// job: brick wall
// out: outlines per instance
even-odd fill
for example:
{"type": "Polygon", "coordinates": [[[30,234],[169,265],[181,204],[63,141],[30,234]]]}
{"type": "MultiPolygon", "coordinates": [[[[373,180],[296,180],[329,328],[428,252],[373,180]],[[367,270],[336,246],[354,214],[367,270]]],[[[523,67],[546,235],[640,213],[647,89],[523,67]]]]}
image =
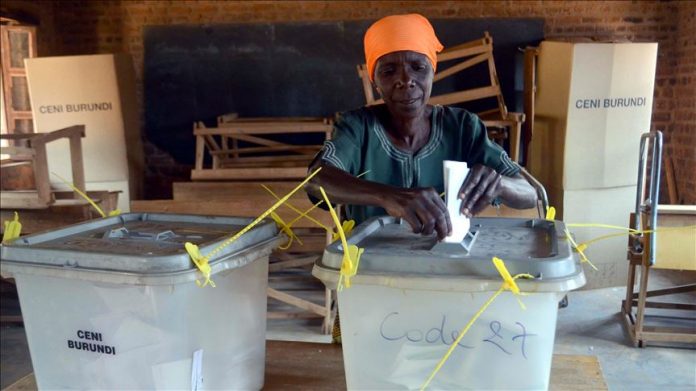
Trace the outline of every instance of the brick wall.
{"type": "MultiPolygon", "coordinates": [[[[129,52],[135,60],[139,99],[142,104],[143,40],[143,27],[150,25],[332,20],[371,19],[394,13],[417,12],[432,18],[520,17],[540,17],[545,19],[545,34],[549,38],[592,37],[603,40],[627,40],[639,42],[658,41],[659,48],[653,120],[653,128],[665,130],[667,150],[674,159],[679,189],[687,203],[696,203],[696,130],[694,84],[696,80],[696,37],[694,14],[696,10],[696,1],[649,2],[645,1],[605,1],[601,2],[567,1],[297,1],[76,1],[42,2],[5,0],[3,7],[22,9],[34,14],[41,22],[39,50],[42,55],[62,55],[117,52],[129,52]]],[[[149,177],[171,175],[173,161],[162,152],[152,149],[148,155],[149,177]],[[166,173],[158,164],[162,164],[171,172],[166,173]]],[[[148,196],[167,195],[166,190],[148,191],[148,196]]],[[[173,174],[185,172],[186,168],[178,168],[173,174]]],[[[168,179],[187,180],[186,176],[168,179]]]]}
{"type": "Polygon", "coordinates": [[[659,124],[665,132],[667,146],[666,151],[673,158],[679,191],[687,204],[696,204],[696,2],[685,2],[679,4],[676,33],[673,46],[673,59],[669,65],[672,69],[669,75],[661,77],[658,81],[663,83],[658,92],[666,99],[671,98],[671,102],[665,112],[669,116],[664,123],[659,124]]]}

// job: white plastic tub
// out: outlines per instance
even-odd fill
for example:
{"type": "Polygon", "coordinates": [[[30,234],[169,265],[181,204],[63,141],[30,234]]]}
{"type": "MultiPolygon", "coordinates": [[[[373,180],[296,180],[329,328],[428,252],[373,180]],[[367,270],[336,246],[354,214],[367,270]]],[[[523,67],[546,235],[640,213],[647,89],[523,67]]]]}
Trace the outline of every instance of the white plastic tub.
{"type": "Polygon", "coordinates": [[[217,287],[198,287],[194,281],[201,277],[185,253],[183,243],[189,241],[198,244],[205,255],[228,237],[249,223],[251,219],[152,214],[128,214],[77,225],[51,232],[23,237],[2,248],[2,275],[16,280],[37,385],[41,389],[191,389],[238,389],[259,390],[263,385],[265,353],[266,297],[268,255],[280,240],[274,223],[262,223],[211,259],[212,278],[217,287]]]}
{"type": "MultiPolygon", "coordinates": [[[[581,267],[563,238],[563,223],[520,219],[472,219],[472,230],[479,231],[469,253],[463,247],[433,248],[437,238],[415,235],[393,218],[381,218],[366,222],[355,230],[348,242],[365,248],[358,273],[351,281],[352,287],[343,289],[338,296],[347,387],[352,390],[401,389],[418,389],[425,381],[463,328],[486,301],[500,288],[502,281],[491,261],[492,255],[502,258],[512,274],[528,273],[538,277],[532,281],[517,280],[521,290],[534,293],[521,297],[527,309],[523,310],[511,292],[503,292],[473,325],[430,385],[429,389],[511,390],[548,388],[557,314],[558,302],[567,291],[583,286],[585,279],[581,267]]],[[[323,259],[315,265],[313,273],[329,287],[336,288],[343,248],[336,242],[325,251],[323,259]]]]}

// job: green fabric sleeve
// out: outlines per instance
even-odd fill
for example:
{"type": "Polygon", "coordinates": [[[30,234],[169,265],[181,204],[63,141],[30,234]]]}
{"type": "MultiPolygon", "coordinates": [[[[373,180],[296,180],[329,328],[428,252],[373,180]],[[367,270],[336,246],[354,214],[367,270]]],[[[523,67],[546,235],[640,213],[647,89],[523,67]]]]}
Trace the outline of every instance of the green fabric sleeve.
{"type": "Polygon", "coordinates": [[[492,168],[502,175],[509,176],[514,176],[518,174],[521,169],[516,163],[512,161],[502,147],[490,140],[487,135],[487,131],[485,126],[479,117],[469,113],[462,122],[462,126],[468,126],[471,133],[472,131],[472,142],[468,152],[470,164],[482,164],[492,168]]]}
{"type": "Polygon", "coordinates": [[[356,176],[361,160],[361,151],[362,137],[365,125],[359,116],[354,113],[348,113],[338,114],[335,122],[331,140],[326,140],[320,153],[321,159],[327,163],[351,174],[356,176]]]}

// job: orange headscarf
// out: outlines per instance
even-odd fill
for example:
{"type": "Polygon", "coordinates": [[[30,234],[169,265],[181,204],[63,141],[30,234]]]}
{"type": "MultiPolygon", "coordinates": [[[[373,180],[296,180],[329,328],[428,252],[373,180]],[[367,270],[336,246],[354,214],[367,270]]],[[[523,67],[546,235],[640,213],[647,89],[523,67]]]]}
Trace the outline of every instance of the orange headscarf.
{"type": "Polygon", "coordinates": [[[374,70],[377,60],[382,56],[392,52],[408,50],[423,54],[428,57],[434,70],[436,69],[437,55],[443,48],[435,34],[433,27],[426,18],[419,14],[404,14],[384,17],[371,25],[364,36],[364,50],[370,79],[374,81],[374,70]]]}

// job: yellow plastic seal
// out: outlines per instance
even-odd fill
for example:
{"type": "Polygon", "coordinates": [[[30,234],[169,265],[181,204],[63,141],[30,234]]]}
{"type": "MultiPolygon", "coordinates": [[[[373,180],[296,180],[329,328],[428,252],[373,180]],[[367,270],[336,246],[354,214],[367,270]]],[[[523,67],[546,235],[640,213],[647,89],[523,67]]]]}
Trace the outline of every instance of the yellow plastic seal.
{"type": "MultiPolygon", "coordinates": [[[[346,236],[350,235],[355,225],[355,221],[353,220],[345,220],[341,225],[342,229],[346,236]]],[[[332,234],[332,241],[337,241],[340,237],[338,230],[332,234]]]]}
{"type": "Polygon", "coordinates": [[[278,248],[282,250],[287,250],[291,246],[293,241],[296,239],[300,245],[303,245],[302,241],[296,235],[292,230],[290,225],[284,222],[282,218],[273,211],[270,215],[271,217],[276,223],[280,230],[288,236],[288,242],[284,245],[278,248]]]}
{"type": "Polygon", "coordinates": [[[581,262],[585,262],[589,264],[595,271],[598,271],[598,269],[589,259],[585,254],[584,251],[587,247],[587,246],[580,247],[575,241],[572,237],[570,233],[566,227],[565,229],[565,233],[567,238],[570,242],[575,250],[575,251],[579,253],[581,257],[581,262]]]}
{"type": "Polygon", "coordinates": [[[189,242],[185,243],[185,248],[190,257],[203,276],[204,280],[202,283],[198,280],[196,280],[196,284],[200,287],[204,287],[209,284],[212,288],[216,287],[215,283],[211,279],[211,268],[208,259],[201,254],[198,246],[192,243],[189,242]]]}
{"type": "Polygon", "coordinates": [[[101,216],[103,218],[115,216],[119,215],[121,213],[120,209],[116,209],[108,213],[108,215],[86,194],[80,190],[75,186],[64,178],[54,172],[51,173],[57,177],[87,201],[90,205],[94,207],[101,216]]]}
{"type": "Polygon", "coordinates": [[[197,282],[199,286],[203,287],[209,284],[213,287],[216,287],[210,278],[211,270],[207,260],[231,244],[276,210],[281,205],[285,202],[296,192],[300,189],[322,169],[320,168],[316,170],[290,192],[279,200],[272,206],[253,221],[230,238],[226,240],[205,256],[201,255],[200,251],[197,245],[189,242],[185,243],[186,250],[194,263],[206,279],[202,285],[198,280],[197,282]]]}
{"type": "Polygon", "coordinates": [[[340,273],[337,290],[341,291],[343,287],[350,288],[351,286],[351,278],[356,275],[359,267],[359,261],[364,249],[360,248],[353,244],[349,245],[347,242],[346,235],[343,229],[343,227],[324,190],[321,186],[320,188],[321,193],[329,209],[329,211],[336,226],[342,245],[344,254],[340,270],[340,273]]]}
{"type": "MultiPolygon", "coordinates": [[[[308,215],[311,211],[321,204],[324,201],[321,201],[314,205],[306,211],[303,212],[294,206],[290,203],[286,201],[284,204],[286,206],[297,213],[298,213],[298,217],[292,220],[287,224],[288,228],[301,219],[305,218],[309,220],[320,227],[328,231],[330,229],[311,216],[308,215]]],[[[279,201],[280,197],[275,193],[267,186],[262,184],[261,186],[266,190],[279,201]]]]}
{"type": "Polygon", "coordinates": [[[555,220],[556,212],[556,211],[555,207],[551,206],[547,206],[546,214],[545,219],[548,220],[555,220]]]}
{"type": "Polygon", "coordinates": [[[14,218],[11,222],[10,220],[4,222],[4,232],[2,240],[2,244],[8,243],[18,238],[21,234],[22,224],[20,223],[18,214],[15,210],[14,214],[14,218]]]}

